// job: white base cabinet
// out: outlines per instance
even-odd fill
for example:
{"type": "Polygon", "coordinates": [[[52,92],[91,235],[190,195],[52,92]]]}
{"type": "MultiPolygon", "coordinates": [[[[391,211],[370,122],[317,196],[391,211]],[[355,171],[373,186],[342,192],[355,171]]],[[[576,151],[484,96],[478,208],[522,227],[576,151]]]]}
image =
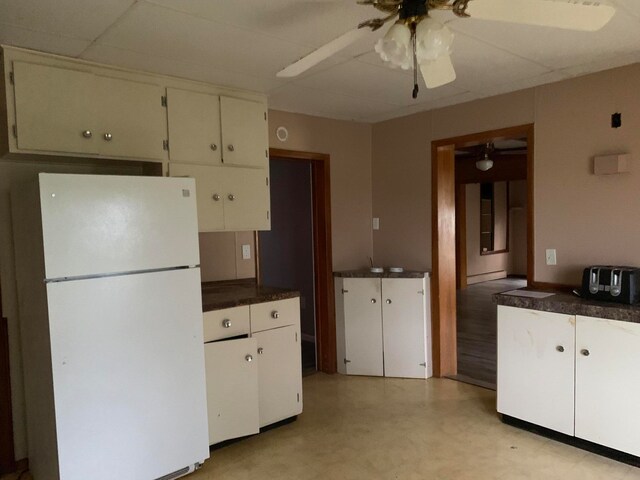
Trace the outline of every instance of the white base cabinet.
{"type": "Polygon", "coordinates": [[[207,312],[204,314],[205,365],[209,422],[209,437],[211,445],[230,439],[258,433],[260,428],[302,413],[302,389],[299,298],[282,300],[207,312]]]}
{"type": "Polygon", "coordinates": [[[429,378],[432,374],[430,339],[430,290],[429,277],[419,278],[347,278],[337,277],[335,282],[338,370],[342,374],[414,378],[429,378]]]}
{"type": "Polygon", "coordinates": [[[637,406],[640,393],[640,324],[588,317],[552,313],[505,306],[498,306],[498,412],[569,435],[640,457],[640,417],[637,406]]]}

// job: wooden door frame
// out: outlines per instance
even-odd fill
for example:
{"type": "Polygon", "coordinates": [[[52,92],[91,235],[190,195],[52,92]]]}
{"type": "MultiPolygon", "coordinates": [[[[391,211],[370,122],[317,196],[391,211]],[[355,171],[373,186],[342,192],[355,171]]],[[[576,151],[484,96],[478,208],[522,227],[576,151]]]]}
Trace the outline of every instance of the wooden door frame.
{"type": "Polygon", "coordinates": [[[432,141],[432,245],[432,330],[434,375],[438,377],[457,375],[456,294],[456,263],[460,264],[463,259],[456,259],[456,242],[455,231],[456,219],[455,148],[482,143],[490,139],[497,140],[518,137],[527,137],[527,280],[529,285],[535,285],[534,210],[534,124],[527,124],[518,126],[432,141]]]}
{"type": "Polygon", "coordinates": [[[6,473],[13,473],[16,469],[14,443],[11,390],[10,369],[8,321],[3,315],[1,297],[0,292],[0,402],[5,408],[0,409],[0,475],[6,473]]]}
{"type": "Polygon", "coordinates": [[[269,157],[290,161],[310,163],[311,167],[314,266],[315,309],[316,317],[316,328],[317,370],[326,373],[337,373],[336,332],[334,286],[333,274],[332,249],[330,171],[330,155],[318,153],[270,148],[269,157]]]}

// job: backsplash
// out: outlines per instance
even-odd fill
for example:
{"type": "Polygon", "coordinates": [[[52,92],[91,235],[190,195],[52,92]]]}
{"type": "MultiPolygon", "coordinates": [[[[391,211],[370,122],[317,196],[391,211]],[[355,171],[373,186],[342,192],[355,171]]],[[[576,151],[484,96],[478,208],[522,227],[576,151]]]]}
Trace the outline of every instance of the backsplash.
{"type": "Polygon", "coordinates": [[[256,274],[255,261],[255,240],[253,231],[245,232],[199,233],[200,249],[201,275],[203,282],[255,278],[256,274]],[[251,258],[246,260],[242,259],[242,245],[250,245],[251,258]]]}

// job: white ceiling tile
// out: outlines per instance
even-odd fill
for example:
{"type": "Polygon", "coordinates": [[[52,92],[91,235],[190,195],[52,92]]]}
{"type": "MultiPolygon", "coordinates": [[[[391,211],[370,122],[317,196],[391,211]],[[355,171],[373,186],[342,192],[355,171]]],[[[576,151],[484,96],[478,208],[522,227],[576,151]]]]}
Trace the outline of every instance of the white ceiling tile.
{"type": "Polygon", "coordinates": [[[374,100],[368,100],[292,85],[288,85],[269,95],[268,99],[270,108],[286,111],[347,120],[364,121],[373,116],[396,110],[397,106],[374,100]]]}
{"type": "Polygon", "coordinates": [[[454,85],[469,91],[480,91],[494,85],[512,82],[527,78],[536,77],[548,72],[549,69],[461,34],[457,34],[454,41],[452,59],[458,77],[454,85]]]}
{"type": "Polygon", "coordinates": [[[0,23],[0,43],[20,47],[48,52],[62,55],[75,57],[81,53],[90,43],[90,41],[81,39],[58,35],[51,34],[12,26],[0,23]]]}
{"type": "Polygon", "coordinates": [[[468,19],[459,19],[452,22],[451,28],[510,52],[554,69],[562,68],[587,63],[594,58],[613,55],[618,56],[640,50],[640,25],[637,20],[619,10],[608,25],[598,32],[581,32],[554,28],[540,27],[482,20],[468,19]]]}
{"type": "Polygon", "coordinates": [[[619,6],[621,10],[625,10],[630,13],[636,17],[640,19],[640,2],[637,0],[615,0],[615,3],[619,6]]]}
{"type": "Polygon", "coordinates": [[[635,63],[640,62],[640,51],[638,51],[633,53],[621,56],[601,57],[583,65],[579,65],[560,70],[560,72],[569,76],[577,76],[615,68],[635,63]]]}
{"type": "Polygon", "coordinates": [[[209,65],[255,76],[275,76],[276,72],[291,62],[308,53],[309,49],[286,42],[238,28],[213,22],[160,7],[144,3],[138,5],[127,16],[100,38],[98,43],[151,55],[160,56],[197,64],[209,65]]]}
{"type": "Polygon", "coordinates": [[[273,77],[267,78],[253,77],[248,75],[220,69],[212,65],[202,65],[179,61],[162,57],[154,56],[102,45],[93,45],[82,54],[81,58],[88,60],[127,68],[168,75],[211,83],[216,85],[242,89],[264,93],[286,83],[284,80],[273,77]]]}
{"type": "Polygon", "coordinates": [[[379,17],[381,13],[371,7],[359,5],[353,0],[213,0],[148,0],[149,2],[216,22],[233,25],[309,47],[318,47],[336,38],[368,18],[379,17]]]}
{"type": "Polygon", "coordinates": [[[37,0],[1,0],[0,5],[0,18],[3,23],[32,30],[78,38],[93,40],[122,15],[136,1],[132,0],[37,0]]]}

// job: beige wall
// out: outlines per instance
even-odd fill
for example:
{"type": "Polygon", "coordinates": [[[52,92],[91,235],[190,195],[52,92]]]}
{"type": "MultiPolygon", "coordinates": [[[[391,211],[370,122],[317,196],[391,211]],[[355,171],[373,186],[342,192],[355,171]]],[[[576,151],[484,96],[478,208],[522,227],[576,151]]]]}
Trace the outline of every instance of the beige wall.
{"type": "Polygon", "coordinates": [[[334,270],[360,268],[368,265],[368,258],[373,255],[373,245],[371,225],[372,211],[372,177],[371,154],[372,127],[368,124],[334,120],[271,110],[269,114],[270,147],[284,149],[330,154],[331,182],[333,264],[334,270]],[[285,126],[290,133],[287,142],[280,142],[276,137],[275,132],[278,126],[285,126]]]}
{"type": "Polygon", "coordinates": [[[592,156],[606,153],[631,153],[636,162],[640,156],[640,98],[634,87],[640,84],[640,63],[629,66],[531,89],[445,108],[411,117],[400,118],[374,125],[373,178],[373,195],[374,215],[380,210],[386,217],[395,218],[390,229],[381,217],[381,230],[374,235],[375,259],[401,258],[408,268],[431,268],[430,221],[430,205],[431,187],[427,173],[430,169],[430,144],[432,140],[535,122],[534,196],[535,220],[535,281],[578,285],[582,267],[595,263],[640,264],[637,245],[640,241],[640,224],[633,215],[640,210],[640,174],[632,162],[630,175],[592,176],[592,156]],[[395,172],[408,182],[387,182],[386,178],[393,167],[388,162],[406,169],[407,173],[395,172]],[[545,266],[546,248],[557,248],[558,266],[545,266]],[[610,128],[610,115],[615,112],[623,112],[623,127],[616,130],[610,128]],[[411,206],[395,203],[397,198],[413,198],[411,206]],[[408,171],[418,175],[420,181],[413,181],[408,171]]]}
{"type": "Polygon", "coordinates": [[[14,444],[16,459],[21,459],[27,456],[25,413],[25,405],[22,375],[22,361],[20,339],[15,272],[10,194],[11,189],[34,179],[39,172],[62,173],[82,173],[121,174],[142,174],[141,170],[137,167],[113,166],[97,166],[81,165],[81,159],[70,159],[69,163],[43,164],[32,162],[12,162],[4,160],[0,161],[0,282],[2,286],[2,315],[8,319],[10,364],[13,415],[14,444]]]}
{"type": "Polygon", "coordinates": [[[255,278],[256,274],[255,261],[255,243],[254,232],[231,232],[199,233],[201,276],[203,282],[255,278]],[[250,245],[251,253],[251,259],[246,260],[242,258],[242,245],[250,245]]]}

